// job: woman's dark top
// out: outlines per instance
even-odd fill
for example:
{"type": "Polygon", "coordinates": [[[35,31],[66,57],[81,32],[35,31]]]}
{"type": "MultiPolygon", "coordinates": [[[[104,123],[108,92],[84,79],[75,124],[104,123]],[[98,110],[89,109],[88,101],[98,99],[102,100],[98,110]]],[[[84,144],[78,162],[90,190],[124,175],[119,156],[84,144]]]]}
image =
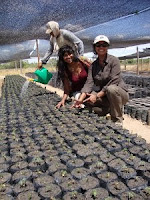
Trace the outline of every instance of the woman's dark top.
{"type": "Polygon", "coordinates": [[[85,83],[88,75],[88,66],[87,66],[83,63],[81,61],[82,67],[82,69],[80,73],[78,74],[80,75],[76,75],[72,74],[69,70],[66,71],[66,75],[64,79],[64,93],[69,95],[74,92],[78,91],[82,91],[81,90],[85,83]]]}

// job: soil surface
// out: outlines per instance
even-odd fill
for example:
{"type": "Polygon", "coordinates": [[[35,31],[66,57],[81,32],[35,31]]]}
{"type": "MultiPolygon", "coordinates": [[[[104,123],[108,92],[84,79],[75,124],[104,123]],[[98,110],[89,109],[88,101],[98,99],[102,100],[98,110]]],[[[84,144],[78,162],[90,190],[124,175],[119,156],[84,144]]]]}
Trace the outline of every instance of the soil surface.
{"type": "MultiPolygon", "coordinates": [[[[145,139],[146,139],[147,143],[150,143],[150,126],[148,125],[143,124],[141,121],[134,119],[127,115],[124,115],[123,128],[128,129],[131,133],[135,134],[135,133],[145,139]]],[[[49,85],[39,84],[41,83],[36,83],[36,84],[41,86],[41,87],[45,88],[50,91],[55,93],[62,97],[63,95],[63,91],[61,89],[55,88],[49,85]]],[[[3,82],[4,76],[0,76],[0,98],[1,96],[1,92],[2,94],[1,87],[3,82]]]]}

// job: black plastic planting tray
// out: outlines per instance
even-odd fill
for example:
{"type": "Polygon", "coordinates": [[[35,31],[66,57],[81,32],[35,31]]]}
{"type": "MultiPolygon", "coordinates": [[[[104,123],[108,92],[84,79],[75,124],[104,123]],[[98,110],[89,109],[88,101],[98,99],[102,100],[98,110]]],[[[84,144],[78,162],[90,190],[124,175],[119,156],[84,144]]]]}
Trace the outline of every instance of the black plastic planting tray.
{"type": "Polygon", "coordinates": [[[20,98],[21,90],[25,80],[22,76],[6,76],[2,90],[2,96],[0,100],[0,199],[17,199],[21,200],[38,199],[52,200],[56,199],[63,200],[69,200],[73,199],[82,200],[89,200],[93,199],[102,200],[115,200],[119,199],[124,200],[131,199],[137,200],[150,199],[150,146],[144,139],[139,137],[135,134],[131,134],[128,130],[123,129],[108,121],[85,109],[82,110],[70,109],[70,102],[65,107],[59,110],[54,107],[61,99],[54,93],[49,92],[33,83],[30,83],[26,92],[22,98],[20,98]]]}

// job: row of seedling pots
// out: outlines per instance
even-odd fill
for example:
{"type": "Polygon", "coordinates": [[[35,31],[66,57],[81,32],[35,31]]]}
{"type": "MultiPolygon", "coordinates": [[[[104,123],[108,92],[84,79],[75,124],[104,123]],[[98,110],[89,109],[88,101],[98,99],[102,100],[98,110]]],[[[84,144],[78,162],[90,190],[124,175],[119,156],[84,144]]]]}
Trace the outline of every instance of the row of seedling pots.
{"type": "MultiPolygon", "coordinates": [[[[48,94],[43,90],[35,86],[39,93],[33,91],[34,85],[33,83],[30,101],[26,100],[21,102],[17,96],[12,100],[8,100],[13,96],[13,92],[17,89],[10,88],[8,93],[7,88],[11,82],[11,77],[7,78],[6,78],[3,92],[8,94],[3,96],[2,101],[6,102],[2,109],[13,107],[15,119],[9,110],[6,112],[2,112],[4,117],[2,120],[3,124],[3,129],[1,145],[0,169],[1,179],[1,187],[0,194],[10,196],[7,198],[16,199],[26,198],[41,199],[105,199],[122,199],[126,197],[133,196],[140,198],[147,194],[148,197],[148,192],[143,191],[150,185],[149,164],[149,149],[146,141],[116,126],[112,123],[106,120],[84,110],[79,112],[76,109],[71,112],[69,106],[58,111],[54,107],[54,102],[59,100],[56,95],[48,94]],[[15,105],[15,102],[23,107],[20,111],[15,105]],[[17,109],[18,114],[15,116],[15,109],[17,109]],[[18,126],[16,123],[18,120],[18,126]]],[[[14,88],[21,82],[15,83],[14,88]]]]}

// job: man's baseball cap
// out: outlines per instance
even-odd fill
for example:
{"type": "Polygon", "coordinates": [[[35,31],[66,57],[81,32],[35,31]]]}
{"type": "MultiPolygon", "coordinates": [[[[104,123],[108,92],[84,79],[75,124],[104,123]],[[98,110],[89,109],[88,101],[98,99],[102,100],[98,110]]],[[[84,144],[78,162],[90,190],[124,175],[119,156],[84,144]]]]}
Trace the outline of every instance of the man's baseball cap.
{"type": "Polygon", "coordinates": [[[53,31],[51,29],[47,29],[46,32],[46,34],[49,34],[53,31]]]}
{"type": "Polygon", "coordinates": [[[108,38],[104,35],[98,35],[94,40],[93,44],[95,44],[102,41],[107,43],[110,44],[110,42],[108,38]]]}

